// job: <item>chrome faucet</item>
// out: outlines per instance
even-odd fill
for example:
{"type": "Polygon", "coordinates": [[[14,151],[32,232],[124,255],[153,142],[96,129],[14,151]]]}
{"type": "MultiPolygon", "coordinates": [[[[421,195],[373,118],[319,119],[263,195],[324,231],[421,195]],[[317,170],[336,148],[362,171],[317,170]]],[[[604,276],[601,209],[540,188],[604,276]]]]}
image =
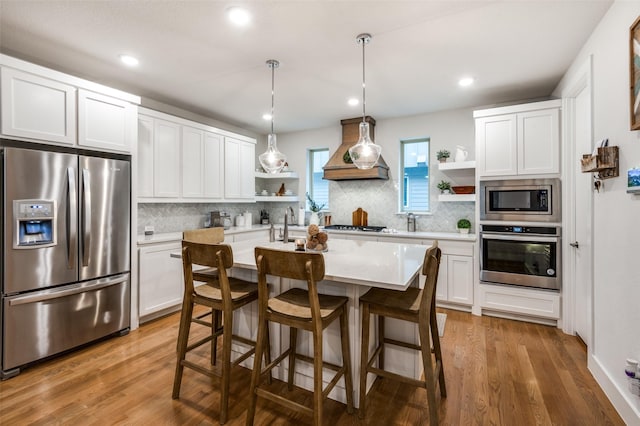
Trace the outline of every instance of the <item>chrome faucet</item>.
{"type": "Polygon", "coordinates": [[[286,209],[285,208],[284,222],[283,241],[285,243],[289,242],[288,241],[288,213],[286,209]]]}
{"type": "Polygon", "coordinates": [[[295,214],[294,210],[290,205],[288,208],[290,212],[291,225],[295,223],[295,214]]]}

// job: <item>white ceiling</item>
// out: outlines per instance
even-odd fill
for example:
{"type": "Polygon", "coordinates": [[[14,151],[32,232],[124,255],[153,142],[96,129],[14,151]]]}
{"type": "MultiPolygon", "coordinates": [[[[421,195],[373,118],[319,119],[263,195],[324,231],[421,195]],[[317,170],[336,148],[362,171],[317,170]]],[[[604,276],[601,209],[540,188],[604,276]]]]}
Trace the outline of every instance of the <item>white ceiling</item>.
{"type": "Polygon", "coordinates": [[[346,102],[349,97],[361,97],[362,51],[355,36],[366,31],[374,37],[366,47],[367,115],[380,119],[465,107],[483,106],[548,97],[613,0],[396,1],[261,1],[63,0],[0,0],[0,52],[201,114],[263,134],[268,133],[270,124],[261,118],[271,107],[271,72],[264,61],[277,58],[281,64],[275,75],[275,133],[337,125],[340,119],[361,116],[361,106],[349,107],[346,102]],[[233,27],[226,19],[225,10],[240,3],[252,12],[253,22],[246,28],[233,27]],[[123,52],[138,56],[140,64],[135,70],[123,67],[116,58],[123,52]],[[456,85],[460,77],[469,75],[477,79],[474,86],[463,90],[456,85]]]}

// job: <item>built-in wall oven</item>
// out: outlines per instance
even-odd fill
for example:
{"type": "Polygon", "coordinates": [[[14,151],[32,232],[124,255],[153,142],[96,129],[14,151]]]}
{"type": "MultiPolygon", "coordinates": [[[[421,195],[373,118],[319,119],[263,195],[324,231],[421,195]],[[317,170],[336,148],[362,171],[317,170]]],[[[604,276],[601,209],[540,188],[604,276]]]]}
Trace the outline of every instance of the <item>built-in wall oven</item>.
{"type": "Polygon", "coordinates": [[[557,290],[561,289],[561,235],[559,226],[525,226],[506,224],[481,224],[480,239],[480,281],[487,282],[557,290]]]}

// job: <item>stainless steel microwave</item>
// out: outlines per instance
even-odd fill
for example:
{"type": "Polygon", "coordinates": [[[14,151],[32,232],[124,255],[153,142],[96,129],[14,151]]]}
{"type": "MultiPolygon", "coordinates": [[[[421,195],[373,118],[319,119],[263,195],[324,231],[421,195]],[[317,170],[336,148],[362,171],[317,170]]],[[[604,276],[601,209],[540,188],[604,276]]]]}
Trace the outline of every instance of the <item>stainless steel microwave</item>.
{"type": "Polygon", "coordinates": [[[506,180],[480,181],[480,220],[510,221],[561,222],[561,185],[559,179],[514,179],[506,180]]]}

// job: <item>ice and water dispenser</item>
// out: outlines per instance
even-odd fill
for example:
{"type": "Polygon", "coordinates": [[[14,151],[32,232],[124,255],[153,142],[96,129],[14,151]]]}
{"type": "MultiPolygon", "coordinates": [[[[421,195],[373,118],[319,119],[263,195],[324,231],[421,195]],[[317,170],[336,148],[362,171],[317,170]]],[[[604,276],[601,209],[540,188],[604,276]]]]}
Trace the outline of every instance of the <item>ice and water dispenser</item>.
{"type": "Polygon", "coordinates": [[[51,200],[13,200],[15,230],[14,235],[14,248],[18,249],[39,248],[53,246],[56,244],[56,209],[55,201],[51,200]]]}

